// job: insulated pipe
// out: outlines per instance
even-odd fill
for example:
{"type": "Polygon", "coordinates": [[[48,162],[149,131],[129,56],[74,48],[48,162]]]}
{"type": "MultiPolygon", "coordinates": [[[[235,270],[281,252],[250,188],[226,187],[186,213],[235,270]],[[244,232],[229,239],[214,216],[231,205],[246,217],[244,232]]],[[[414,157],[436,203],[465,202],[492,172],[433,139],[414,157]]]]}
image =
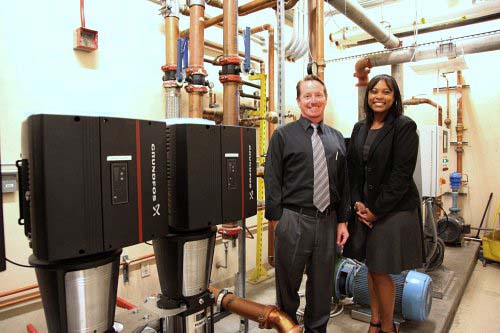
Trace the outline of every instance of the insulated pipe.
{"type": "Polygon", "coordinates": [[[403,105],[411,105],[428,104],[433,106],[438,109],[438,125],[442,127],[442,107],[435,102],[430,99],[426,98],[420,98],[412,97],[411,99],[403,101],[403,105]]]}
{"type": "Polygon", "coordinates": [[[402,101],[403,99],[404,101],[404,68],[403,64],[395,64],[391,65],[391,74],[392,76],[396,81],[398,85],[400,92],[402,101]]]}
{"type": "Polygon", "coordinates": [[[377,22],[373,20],[366,14],[366,10],[355,0],[327,0],[327,2],[340,12],[343,14],[374,38],[388,48],[398,48],[401,44],[400,40],[395,36],[387,31],[387,29],[377,22]]]}
{"type": "Polygon", "coordinates": [[[372,67],[383,66],[400,63],[404,63],[412,61],[417,62],[421,60],[430,59],[438,57],[448,57],[452,58],[461,55],[500,50],[500,34],[491,34],[465,40],[460,43],[443,41],[443,43],[453,43],[456,47],[443,48],[433,45],[412,47],[376,54],[369,57],[371,62],[372,67]]]}
{"type": "MultiPolygon", "coordinates": [[[[224,309],[231,312],[259,323],[259,328],[264,329],[274,329],[280,333],[298,333],[303,332],[302,328],[298,325],[284,312],[275,306],[271,305],[264,305],[238,297],[228,292],[227,294],[222,296],[222,300],[218,301],[224,309]]],[[[209,289],[214,295],[214,299],[218,300],[221,290],[211,287],[209,289]]]]}
{"type": "Polygon", "coordinates": [[[456,171],[460,174],[462,174],[462,165],[463,143],[463,133],[464,129],[463,122],[463,93],[462,89],[463,81],[461,70],[457,70],[457,115],[456,126],[457,144],[455,149],[457,154],[457,169],[456,171]]]}

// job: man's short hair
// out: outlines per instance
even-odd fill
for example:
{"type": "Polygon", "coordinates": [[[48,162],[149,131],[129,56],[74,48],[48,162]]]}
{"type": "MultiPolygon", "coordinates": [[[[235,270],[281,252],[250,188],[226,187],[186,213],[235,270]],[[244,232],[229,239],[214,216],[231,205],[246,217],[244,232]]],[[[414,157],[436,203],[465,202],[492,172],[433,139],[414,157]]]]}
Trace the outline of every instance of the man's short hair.
{"type": "Polygon", "coordinates": [[[313,74],[305,76],[302,80],[301,80],[297,82],[296,88],[297,98],[301,97],[300,96],[300,86],[302,82],[311,81],[316,81],[320,83],[323,87],[323,90],[325,97],[328,97],[328,95],[326,87],[324,81],[316,75],[313,74]]]}

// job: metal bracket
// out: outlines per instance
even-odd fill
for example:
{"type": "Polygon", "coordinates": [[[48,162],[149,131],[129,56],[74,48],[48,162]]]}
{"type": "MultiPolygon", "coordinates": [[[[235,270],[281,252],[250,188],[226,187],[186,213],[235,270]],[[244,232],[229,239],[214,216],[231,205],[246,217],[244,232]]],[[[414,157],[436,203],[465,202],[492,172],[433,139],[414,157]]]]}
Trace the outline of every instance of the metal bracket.
{"type": "Polygon", "coordinates": [[[122,258],[124,262],[123,271],[123,280],[124,284],[129,282],[129,266],[131,261],[128,256],[129,255],[123,255],[122,258]]]}

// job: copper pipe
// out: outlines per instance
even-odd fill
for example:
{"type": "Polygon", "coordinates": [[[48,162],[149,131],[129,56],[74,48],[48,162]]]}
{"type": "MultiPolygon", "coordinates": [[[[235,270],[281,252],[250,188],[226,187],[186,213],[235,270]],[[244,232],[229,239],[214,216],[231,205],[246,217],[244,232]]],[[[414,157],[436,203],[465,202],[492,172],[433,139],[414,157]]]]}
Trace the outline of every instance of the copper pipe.
{"type": "Polygon", "coordinates": [[[316,10],[316,49],[315,53],[316,57],[316,61],[318,66],[318,76],[324,81],[324,73],[326,65],[324,58],[324,0],[318,0],[316,10]]]}
{"type": "Polygon", "coordinates": [[[33,289],[38,288],[38,285],[34,284],[36,285],[31,285],[24,287],[12,290],[10,290],[6,292],[0,293],[0,298],[12,295],[18,293],[33,289]]]}
{"type": "MultiPolygon", "coordinates": [[[[223,308],[231,312],[256,322],[259,323],[259,328],[264,329],[275,329],[281,333],[296,333],[303,332],[302,328],[298,325],[284,312],[275,306],[271,305],[264,305],[242,298],[238,297],[233,294],[227,293],[222,299],[221,303],[223,308]]],[[[214,294],[214,298],[217,299],[221,290],[211,287],[209,287],[210,292],[214,294]]]]}
{"type": "Polygon", "coordinates": [[[165,39],[166,61],[166,66],[177,66],[177,42],[179,34],[179,18],[174,16],[169,16],[165,18],[165,39]]]}
{"type": "Polygon", "coordinates": [[[4,302],[0,302],[0,309],[15,305],[31,300],[36,299],[40,297],[40,292],[37,291],[37,292],[32,293],[23,297],[18,298],[13,300],[9,300],[4,302]]]}
{"type": "Polygon", "coordinates": [[[455,149],[457,154],[457,172],[462,174],[462,166],[463,144],[463,133],[464,129],[463,122],[463,106],[462,102],[463,98],[462,93],[463,93],[462,89],[463,81],[461,70],[457,70],[457,88],[456,92],[458,97],[457,100],[457,113],[456,128],[457,144],[455,149]]]}
{"type": "MultiPolygon", "coordinates": [[[[223,51],[223,47],[222,45],[211,41],[205,40],[204,42],[204,46],[218,51],[223,51]]],[[[264,64],[264,60],[261,58],[255,56],[251,56],[251,60],[259,63],[260,65],[261,63],[261,72],[263,72],[262,68],[262,64],[264,64]]],[[[238,52],[238,54],[240,57],[244,57],[245,56],[244,52],[238,52]]]]}
{"type": "Polygon", "coordinates": [[[223,7],[223,2],[222,2],[219,0],[206,0],[206,4],[210,5],[210,6],[222,9],[223,7]]]}
{"type": "Polygon", "coordinates": [[[372,67],[370,58],[366,57],[358,60],[355,65],[355,72],[353,76],[357,78],[358,78],[358,83],[355,85],[358,87],[363,86],[367,86],[369,81],[368,78],[368,74],[369,74],[372,67]]]}
{"type": "Polygon", "coordinates": [[[309,48],[311,52],[309,59],[311,61],[316,61],[316,37],[317,39],[316,30],[316,0],[308,0],[308,13],[309,35],[309,48]]]}
{"type": "Polygon", "coordinates": [[[193,92],[189,93],[189,104],[188,108],[189,112],[189,118],[202,118],[203,116],[203,94],[198,92],[193,92]]]}
{"type": "Polygon", "coordinates": [[[190,8],[190,25],[192,32],[189,39],[189,50],[190,54],[189,61],[189,67],[194,68],[203,68],[203,48],[200,46],[203,45],[204,37],[204,7],[199,5],[195,5],[190,8]]]}
{"type": "MultiPolygon", "coordinates": [[[[277,2],[269,0],[255,0],[239,7],[238,8],[238,15],[243,16],[251,13],[250,11],[262,5],[266,6],[263,8],[268,8],[273,6],[277,2]]],[[[204,27],[207,28],[217,24],[224,21],[224,13],[217,16],[215,16],[205,21],[204,27]]],[[[186,37],[190,35],[190,29],[187,29],[181,32],[181,37],[186,37]]]]}
{"type": "Polygon", "coordinates": [[[438,125],[442,127],[442,107],[435,102],[427,98],[420,98],[412,97],[411,99],[403,101],[403,105],[411,105],[428,104],[433,106],[437,108],[438,110],[438,125]]]}
{"type": "Polygon", "coordinates": [[[446,96],[447,100],[446,111],[446,118],[444,122],[447,128],[449,129],[451,124],[450,111],[450,99],[449,82],[447,78],[445,73],[442,74],[446,81],[446,96]]]}

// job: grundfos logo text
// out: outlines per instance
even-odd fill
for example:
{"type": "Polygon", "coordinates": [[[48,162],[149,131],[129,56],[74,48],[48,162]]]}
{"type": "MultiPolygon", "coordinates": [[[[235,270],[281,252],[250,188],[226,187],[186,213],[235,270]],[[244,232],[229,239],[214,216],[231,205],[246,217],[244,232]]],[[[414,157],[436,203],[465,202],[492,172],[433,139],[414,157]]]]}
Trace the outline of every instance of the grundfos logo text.
{"type": "Polygon", "coordinates": [[[152,190],[153,216],[159,216],[160,214],[160,204],[156,203],[157,199],[157,195],[156,168],[156,147],[154,143],[152,143],[151,146],[151,174],[152,184],[151,182],[152,190]]]}
{"type": "Polygon", "coordinates": [[[250,145],[248,145],[248,170],[249,178],[248,176],[249,192],[249,199],[252,200],[254,199],[254,193],[252,181],[252,146],[250,145]]]}

